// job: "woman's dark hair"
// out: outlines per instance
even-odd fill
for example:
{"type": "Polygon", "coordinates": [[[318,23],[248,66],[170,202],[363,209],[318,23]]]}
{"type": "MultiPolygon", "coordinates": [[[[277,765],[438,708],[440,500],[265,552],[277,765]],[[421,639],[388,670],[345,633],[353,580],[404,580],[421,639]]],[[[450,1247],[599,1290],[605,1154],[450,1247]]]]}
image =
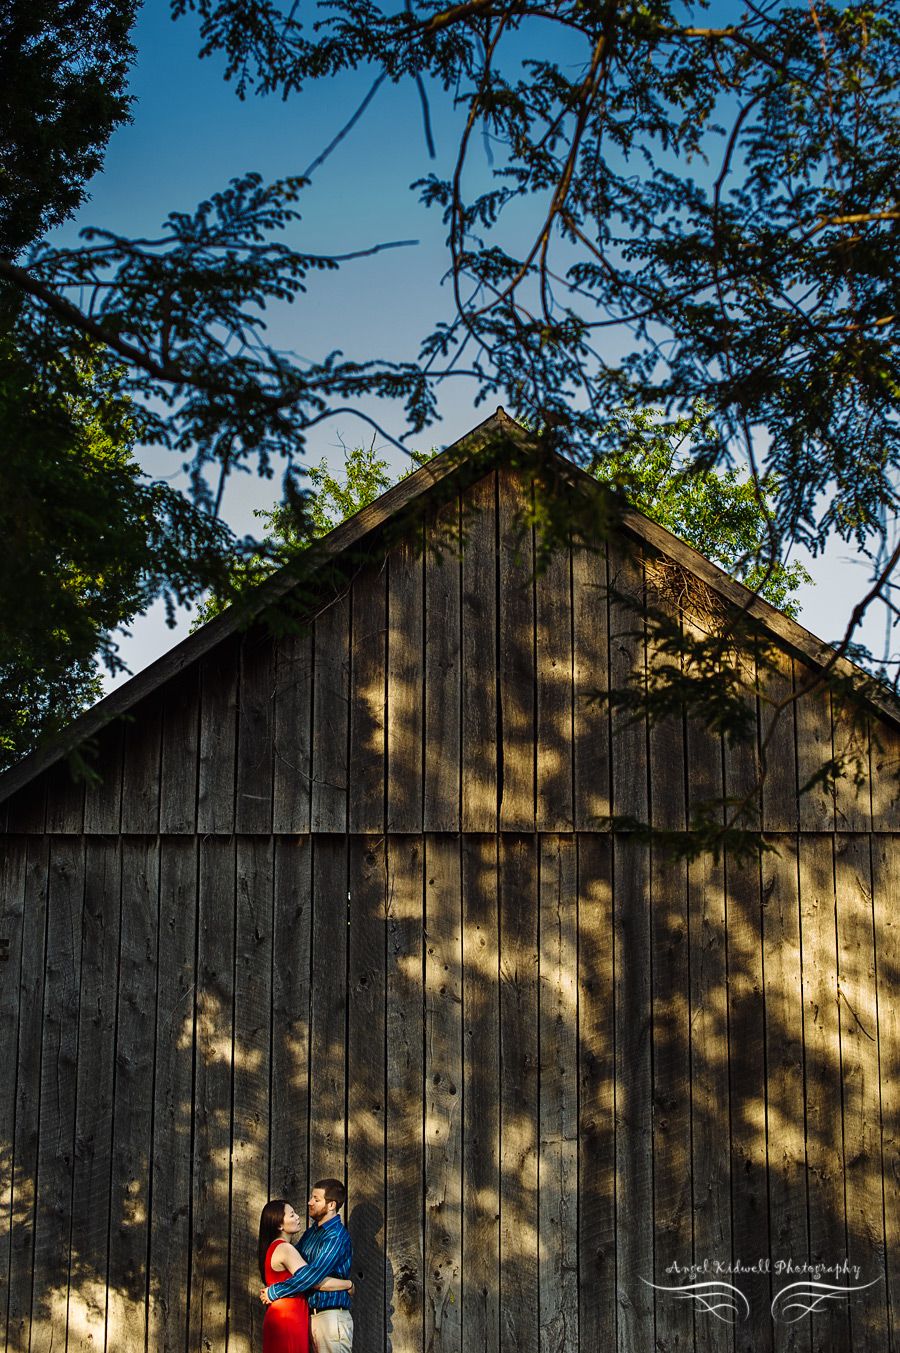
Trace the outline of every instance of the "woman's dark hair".
{"type": "Polygon", "coordinates": [[[259,1228],[258,1255],[259,1268],[262,1281],[266,1283],[265,1268],[265,1260],[269,1247],[276,1238],[284,1221],[284,1215],[287,1204],[284,1200],[276,1199],[267,1202],[262,1209],[259,1228]]]}

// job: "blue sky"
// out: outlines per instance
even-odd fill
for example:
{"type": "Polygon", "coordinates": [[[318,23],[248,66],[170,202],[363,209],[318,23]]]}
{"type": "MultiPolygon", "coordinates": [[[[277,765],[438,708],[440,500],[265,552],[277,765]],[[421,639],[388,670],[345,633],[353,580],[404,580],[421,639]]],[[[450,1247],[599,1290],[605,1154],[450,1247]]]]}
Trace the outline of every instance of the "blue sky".
{"type": "MultiPolygon", "coordinates": [[[[416,88],[384,83],[359,124],[315,173],[299,204],[302,220],[294,229],[298,246],[311,252],[342,253],[393,240],[416,238],[419,244],[343,264],[339,272],[311,276],[307,295],[269,315],[270,336],[279,346],[311,359],[339,347],[349,357],[399,359],[416,356],[418,341],[438,316],[449,317],[452,295],[440,282],[447,266],[441,217],[420,207],[409,185],[432,170],[446,174],[454,156],[459,121],[446,94],[431,90],[437,162],[429,160],[416,88]]],[[[289,102],[251,95],[242,103],[222,77],[220,59],[199,60],[196,22],[190,17],[172,23],[165,0],[147,0],[136,29],[137,62],[133,75],[133,123],[114,134],[103,170],[74,226],[97,225],[124,233],[153,234],[171,210],[189,210],[240,172],[256,169],[268,181],[303,172],[331,140],[369,90],[375,73],[366,69],[320,82],[289,102]]],[[[836,639],[866,580],[865,565],[840,543],[818,560],[803,559],[818,585],[803,590],[801,622],[824,639],[836,639]]],[[[159,606],[134,624],[120,651],[134,673],[186,634],[191,619],[186,613],[175,631],[167,629],[159,606]]],[[[440,403],[443,420],[419,445],[442,445],[456,439],[492,411],[493,405],[474,408],[472,385],[463,380],[445,387],[440,403]]],[[[227,518],[238,532],[253,529],[253,508],[271,506],[278,493],[277,482],[239,474],[232,483],[224,505],[227,518]]],[[[314,464],[325,456],[336,469],[342,462],[342,446],[372,440],[371,428],[351,416],[344,415],[314,431],[307,454],[314,464]]],[[[395,437],[405,431],[401,408],[375,400],[363,406],[395,437]]],[[[180,466],[158,451],[143,458],[148,472],[181,482],[180,466]]],[[[884,615],[871,620],[864,638],[875,651],[884,647],[884,615]]],[[[404,458],[384,443],[384,453],[398,473],[404,458]]]]}

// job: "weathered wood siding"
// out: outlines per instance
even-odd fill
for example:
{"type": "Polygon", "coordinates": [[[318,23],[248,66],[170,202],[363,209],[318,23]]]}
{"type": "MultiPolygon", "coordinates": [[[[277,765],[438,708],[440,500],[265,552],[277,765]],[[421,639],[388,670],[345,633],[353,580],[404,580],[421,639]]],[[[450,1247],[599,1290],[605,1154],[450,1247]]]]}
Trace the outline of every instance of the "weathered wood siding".
{"type": "MultiPolygon", "coordinates": [[[[896,841],[882,836],[784,835],[760,868],[667,865],[623,837],[565,833],[211,839],[196,846],[174,835],[72,845],[31,834],[7,842],[4,923],[17,936],[3,988],[4,1242],[3,1316],[10,1350],[44,1347],[199,1349],[261,1347],[252,1230],[268,1193],[303,1201],[311,1173],[347,1173],[358,1277],[357,1334],[365,1349],[549,1349],[731,1346],[733,1332],[647,1284],[678,1285],[688,1264],[763,1260],[858,1265],[865,1299],[816,1314],[814,1327],[774,1325],[778,1347],[896,1347],[896,1118],[897,1040],[896,841]]],[[[736,1277],[752,1306],[740,1347],[771,1346],[770,1302],[783,1281],[773,1272],[736,1277]]]]}
{"type": "MultiPolygon", "coordinates": [[[[655,662],[652,646],[606,585],[641,596],[650,576],[638,550],[623,539],[602,556],[564,553],[534,582],[532,536],[514,525],[523,499],[513,474],[493,473],[323,600],[308,631],[275,638],[260,627],[204,656],[99,739],[100,783],[83,790],[55,768],[8,801],[0,927],[11,957],[0,968],[0,1325],[11,1353],[49,1349],[245,1353],[262,1348],[253,1234],[263,1201],[283,1195],[300,1207],[316,1175],[345,1175],[356,1258],[356,1348],[367,1353],[559,1353],[664,1350],[900,1350],[900,1146],[899,735],[882,723],[860,732],[828,696],[788,706],[771,742],[760,816],[774,850],[755,865],[678,863],[599,822],[612,810],[683,828],[692,800],[751,788],[755,761],[681,719],[651,730],[610,716],[586,697],[655,662]],[[857,1266],[863,1293],[792,1323],[771,1317],[771,1302],[792,1276],[777,1263],[857,1266]],[[664,1290],[689,1281],[691,1264],[699,1280],[728,1277],[748,1299],[734,1328],[664,1290]],[[798,787],[854,738],[860,775],[798,798],[798,787]],[[466,550],[432,548],[461,526],[466,550]]],[[[786,653],[755,704],[760,733],[804,672],[786,653]]]]}

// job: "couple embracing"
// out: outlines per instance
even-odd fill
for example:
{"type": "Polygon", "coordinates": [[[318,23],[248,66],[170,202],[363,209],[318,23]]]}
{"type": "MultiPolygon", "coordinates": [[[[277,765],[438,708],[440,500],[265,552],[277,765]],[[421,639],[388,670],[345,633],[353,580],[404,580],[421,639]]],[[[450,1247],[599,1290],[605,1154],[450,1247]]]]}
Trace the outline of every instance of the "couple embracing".
{"type": "Polygon", "coordinates": [[[260,1220],[258,1256],[261,1278],[266,1285],[259,1294],[267,1308],[263,1328],[263,1353],[310,1353],[310,1342],[314,1353],[351,1353],[353,1324],[350,1312],[352,1246],[339,1214],[345,1199],[344,1184],[333,1178],[315,1182],[307,1206],[311,1224],[307,1230],[293,1207],[283,1200],[271,1200],[264,1206],[260,1220]]]}

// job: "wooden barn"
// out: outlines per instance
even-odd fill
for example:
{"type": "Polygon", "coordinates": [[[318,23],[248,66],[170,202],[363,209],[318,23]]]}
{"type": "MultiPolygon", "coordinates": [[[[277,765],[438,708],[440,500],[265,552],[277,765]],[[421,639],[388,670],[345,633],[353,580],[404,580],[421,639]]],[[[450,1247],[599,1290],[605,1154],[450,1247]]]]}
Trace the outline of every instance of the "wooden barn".
{"type": "MultiPolygon", "coordinates": [[[[533,529],[517,526],[529,488],[495,442],[517,430],[501,412],[327,537],[305,629],[217,618],[81,719],[75,733],[96,739],[99,783],[74,783],[63,758],[26,761],[0,779],[3,839],[0,992],[0,1318],[9,1353],[258,1353],[263,1344],[254,1238],[261,1204],[272,1195],[303,1206],[311,1179],[344,1174],[355,1254],[355,1353],[603,1353],[900,1350],[900,794],[900,720],[886,701],[859,711],[825,691],[786,706],[772,740],[758,823],[774,850],[749,864],[679,861],[644,836],[603,825],[612,812],[680,830],[691,800],[746,793],[757,759],[684,718],[647,728],[584,698],[653,665],[653,651],[618,596],[681,569],[683,624],[703,626],[691,598],[743,605],[749,595],[710,563],[635,512],[604,551],[561,548],[535,577],[533,529]],[[818,768],[855,738],[858,773],[798,794],[818,768]]],[[[762,736],[773,707],[829,655],[804,629],[757,600],[750,608],[780,654],[753,700],[762,736]]],[[[591,495],[597,486],[564,460],[551,458],[543,470],[561,494],[591,495]]]]}

